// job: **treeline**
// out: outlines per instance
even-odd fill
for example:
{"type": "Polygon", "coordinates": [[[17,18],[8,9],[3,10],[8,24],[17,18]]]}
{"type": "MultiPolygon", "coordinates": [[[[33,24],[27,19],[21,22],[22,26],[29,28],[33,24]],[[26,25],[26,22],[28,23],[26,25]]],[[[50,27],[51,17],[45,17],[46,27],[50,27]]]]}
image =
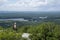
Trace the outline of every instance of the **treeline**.
{"type": "Polygon", "coordinates": [[[36,18],[41,17],[47,16],[52,19],[60,19],[60,12],[18,12],[14,11],[13,13],[13,11],[7,12],[9,11],[4,12],[6,11],[0,11],[0,19],[4,19],[15,18],[23,18],[30,19],[34,17],[38,17],[36,18]],[[18,16],[17,17],[17,15],[18,15],[18,16]]]}
{"type": "Polygon", "coordinates": [[[58,24],[56,24],[52,22],[44,22],[36,25],[27,25],[19,27],[17,27],[17,31],[13,30],[13,28],[11,27],[6,29],[2,27],[0,27],[0,40],[26,40],[28,39],[22,38],[22,34],[25,33],[27,33],[32,34],[28,37],[32,40],[60,40],[60,25],[58,24]]]}

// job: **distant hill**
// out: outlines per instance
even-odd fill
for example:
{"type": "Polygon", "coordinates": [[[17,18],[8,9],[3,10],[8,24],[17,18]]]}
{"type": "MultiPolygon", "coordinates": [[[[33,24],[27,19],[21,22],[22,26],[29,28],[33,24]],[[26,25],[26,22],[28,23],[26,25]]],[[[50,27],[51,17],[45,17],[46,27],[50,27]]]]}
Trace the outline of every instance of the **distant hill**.
{"type": "Polygon", "coordinates": [[[60,16],[60,12],[21,12],[9,11],[0,11],[0,18],[16,18],[27,17],[31,18],[32,17],[36,17],[45,16],[49,16],[53,17],[56,16],[60,16]]]}

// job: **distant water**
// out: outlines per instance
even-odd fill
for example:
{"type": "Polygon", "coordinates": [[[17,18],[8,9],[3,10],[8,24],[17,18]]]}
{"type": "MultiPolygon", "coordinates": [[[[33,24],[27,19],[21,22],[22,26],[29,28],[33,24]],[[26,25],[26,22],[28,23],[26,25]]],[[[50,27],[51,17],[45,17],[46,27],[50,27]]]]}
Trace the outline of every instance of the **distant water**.
{"type": "Polygon", "coordinates": [[[17,21],[29,21],[24,19],[24,18],[16,18],[12,19],[0,19],[0,21],[10,21],[8,20],[17,21]]]}

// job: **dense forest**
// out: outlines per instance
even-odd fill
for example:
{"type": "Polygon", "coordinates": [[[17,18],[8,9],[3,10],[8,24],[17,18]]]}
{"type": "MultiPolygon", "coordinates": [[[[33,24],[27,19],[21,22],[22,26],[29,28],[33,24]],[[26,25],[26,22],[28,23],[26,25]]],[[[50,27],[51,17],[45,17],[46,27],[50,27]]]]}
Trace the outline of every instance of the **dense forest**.
{"type": "Polygon", "coordinates": [[[23,18],[27,19],[25,18],[30,19],[35,17],[39,18],[37,17],[43,16],[54,17],[52,18],[59,17],[60,19],[60,12],[20,12],[12,11],[8,12],[10,11],[3,12],[5,11],[0,11],[0,19],[4,19],[15,18],[23,18]],[[17,15],[18,15],[18,16],[17,17],[17,15]]]}
{"type": "MultiPolygon", "coordinates": [[[[5,12],[1,11],[0,14],[0,40],[60,40],[60,12],[5,12]],[[25,21],[13,20],[4,20],[7,19],[19,19],[20,18],[24,18],[22,19],[27,20],[29,21],[25,21]],[[29,34],[28,38],[25,38],[21,36],[25,33],[28,33],[29,34]],[[13,28],[14,24],[15,21],[16,23],[16,28],[17,26],[16,30],[13,28]],[[45,18],[46,17],[48,18],[45,18]]],[[[26,34],[26,36],[27,36],[27,35],[26,34]]]]}
{"type": "Polygon", "coordinates": [[[12,26],[7,28],[5,28],[1,26],[0,27],[0,40],[27,40],[27,38],[22,38],[22,34],[25,33],[27,33],[32,34],[28,37],[32,40],[60,40],[60,24],[59,24],[52,22],[41,22],[43,23],[39,23],[35,25],[25,25],[18,27],[17,26],[17,30],[14,30],[12,26]]]}

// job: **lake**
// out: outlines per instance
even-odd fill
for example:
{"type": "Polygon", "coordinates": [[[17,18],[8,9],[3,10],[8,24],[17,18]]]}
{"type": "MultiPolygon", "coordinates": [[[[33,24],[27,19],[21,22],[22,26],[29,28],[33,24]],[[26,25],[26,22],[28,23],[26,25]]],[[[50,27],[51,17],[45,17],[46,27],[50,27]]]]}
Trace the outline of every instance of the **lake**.
{"type": "Polygon", "coordinates": [[[14,18],[12,19],[0,19],[0,21],[29,21],[24,19],[25,18],[14,18]]]}

